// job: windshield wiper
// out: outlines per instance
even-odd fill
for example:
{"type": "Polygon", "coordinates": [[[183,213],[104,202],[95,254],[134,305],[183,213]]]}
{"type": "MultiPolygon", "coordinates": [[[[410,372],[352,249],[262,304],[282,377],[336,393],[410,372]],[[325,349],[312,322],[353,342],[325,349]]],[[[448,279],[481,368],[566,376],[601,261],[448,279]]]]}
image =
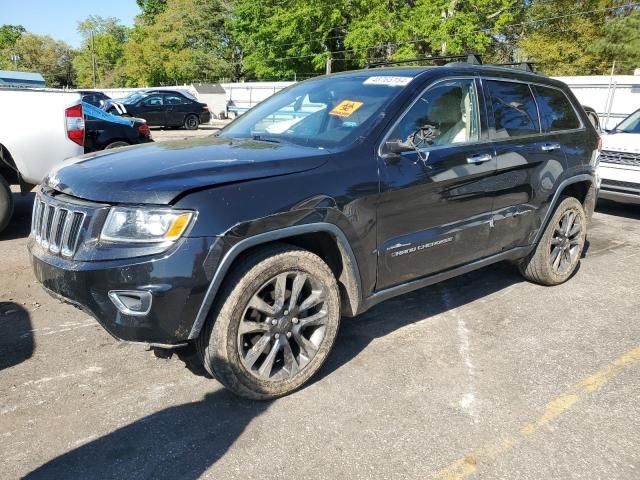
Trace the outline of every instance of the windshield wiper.
{"type": "Polygon", "coordinates": [[[257,134],[253,134],[252,137],[253,140],[266,142],[280,144],[278,143],[282,143],[280,141],[272,138],[266,138],[261,136],[257,134]]]}

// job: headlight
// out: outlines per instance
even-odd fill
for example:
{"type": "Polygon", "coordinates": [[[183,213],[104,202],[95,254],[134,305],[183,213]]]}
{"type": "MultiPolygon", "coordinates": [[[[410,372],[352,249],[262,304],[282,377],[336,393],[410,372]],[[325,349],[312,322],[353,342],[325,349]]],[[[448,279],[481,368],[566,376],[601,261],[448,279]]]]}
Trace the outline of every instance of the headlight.
{"type": "Polygon", "coordinates": [[[193,212],[163,209],[130,208],[120,207],[112,207],[108,215],[100,236],[101,240],[116,242],[158,243],[175,241],[184,233],[192,217],[193,212]]]}

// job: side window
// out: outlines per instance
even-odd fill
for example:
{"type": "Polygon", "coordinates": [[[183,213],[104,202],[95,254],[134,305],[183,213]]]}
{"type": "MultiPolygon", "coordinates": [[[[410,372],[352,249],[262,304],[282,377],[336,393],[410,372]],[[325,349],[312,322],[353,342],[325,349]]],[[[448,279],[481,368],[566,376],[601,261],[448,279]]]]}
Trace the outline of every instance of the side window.
{"type": "Polygon", "coordinates": [[[543,129],[548,132],[580,128],[581,124],[570,102],[564,93],[560,90],[536,85],[533,87],[536,95],[536,100],[539,107],[543,129]]]}
{"type": "Polygon", "coordinates": [[[162,99],[160,95],[153,95],[143,100],[142,105],[145,106],[161,106],[162,104],[162,99]]]}
{"type": "Polygon", "coordinates": [[[168,105],[179,105],[183,104],[188,103],[186,100],[179,96],[175,95],[169,95],[165,96],[165,104],[168,105]]]}
{"type": "Polygon", "coordinates": [[[474,79],[463,79],[441,82],[425,91],[401,119],[388,138],[392,140],[399,140],[405,143],[413,143],[416,147],[421,148],[479,141],[479,120],[477,94],[474,79]]]}
{"type": "Polygon", "coordinates": [[[503,81],[494,81],[490,80],[484,82],[489,96],[489,100],[493,113],[493,126],[492,137],[499,139],[535,134],[540,133],[540,126],[537,109],[535,102],[528,84],[503,81]]]}

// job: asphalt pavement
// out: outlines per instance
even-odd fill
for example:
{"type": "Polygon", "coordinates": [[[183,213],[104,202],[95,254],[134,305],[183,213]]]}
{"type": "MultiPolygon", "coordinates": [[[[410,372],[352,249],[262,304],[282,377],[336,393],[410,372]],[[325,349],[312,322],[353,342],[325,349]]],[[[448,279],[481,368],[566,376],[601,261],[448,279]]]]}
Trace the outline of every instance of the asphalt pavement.
{"type": "Polygon", "coordinates": [[[239,400],[214,381],[191,372],[179,358],[158,359],[142,345],[117,342],[85,314],[48,296],[34,281],[26,249],[33,195],[16,196],[16,219],[0,237],[0,451],[2,478],[252,479],[459,479],[640,479],[640,208],[600,202],[591,227],[588,250],[575,276],[562,286],[547,288],[524,282],[511,264],[500,264],[388,301],[354,319],[344,319],[337,343],[326,365],[304,390],[270,403],[239,400]]]}

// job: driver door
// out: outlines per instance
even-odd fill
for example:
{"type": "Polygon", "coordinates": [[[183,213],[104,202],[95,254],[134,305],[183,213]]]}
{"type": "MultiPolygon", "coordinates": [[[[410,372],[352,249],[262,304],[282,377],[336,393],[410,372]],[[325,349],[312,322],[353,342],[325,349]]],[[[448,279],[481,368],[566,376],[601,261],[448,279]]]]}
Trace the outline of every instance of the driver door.
{"type": "Polygon", "coordinates": [[[494,150],[487,136],[486,112],[479,82],[473,78],[457,78],[438,81],[425,89],[389,131],[380,148],[381,196],[378,212],[378,276],[377,289],[387,288],[461,265],[486,256],[489,249],[488,241],[492,220],[494,181],[496,162],[494,150]],[[392,154],[390,146],[398,141],[406,151],[392,154]]]}
{"type": "Polygon", "coordinates": [[[149,126],[165,126],[165,114],[162,95],[158,94],[154,94],[147,97],[138,104],[136,115],[146,120],[149,126]]]}

